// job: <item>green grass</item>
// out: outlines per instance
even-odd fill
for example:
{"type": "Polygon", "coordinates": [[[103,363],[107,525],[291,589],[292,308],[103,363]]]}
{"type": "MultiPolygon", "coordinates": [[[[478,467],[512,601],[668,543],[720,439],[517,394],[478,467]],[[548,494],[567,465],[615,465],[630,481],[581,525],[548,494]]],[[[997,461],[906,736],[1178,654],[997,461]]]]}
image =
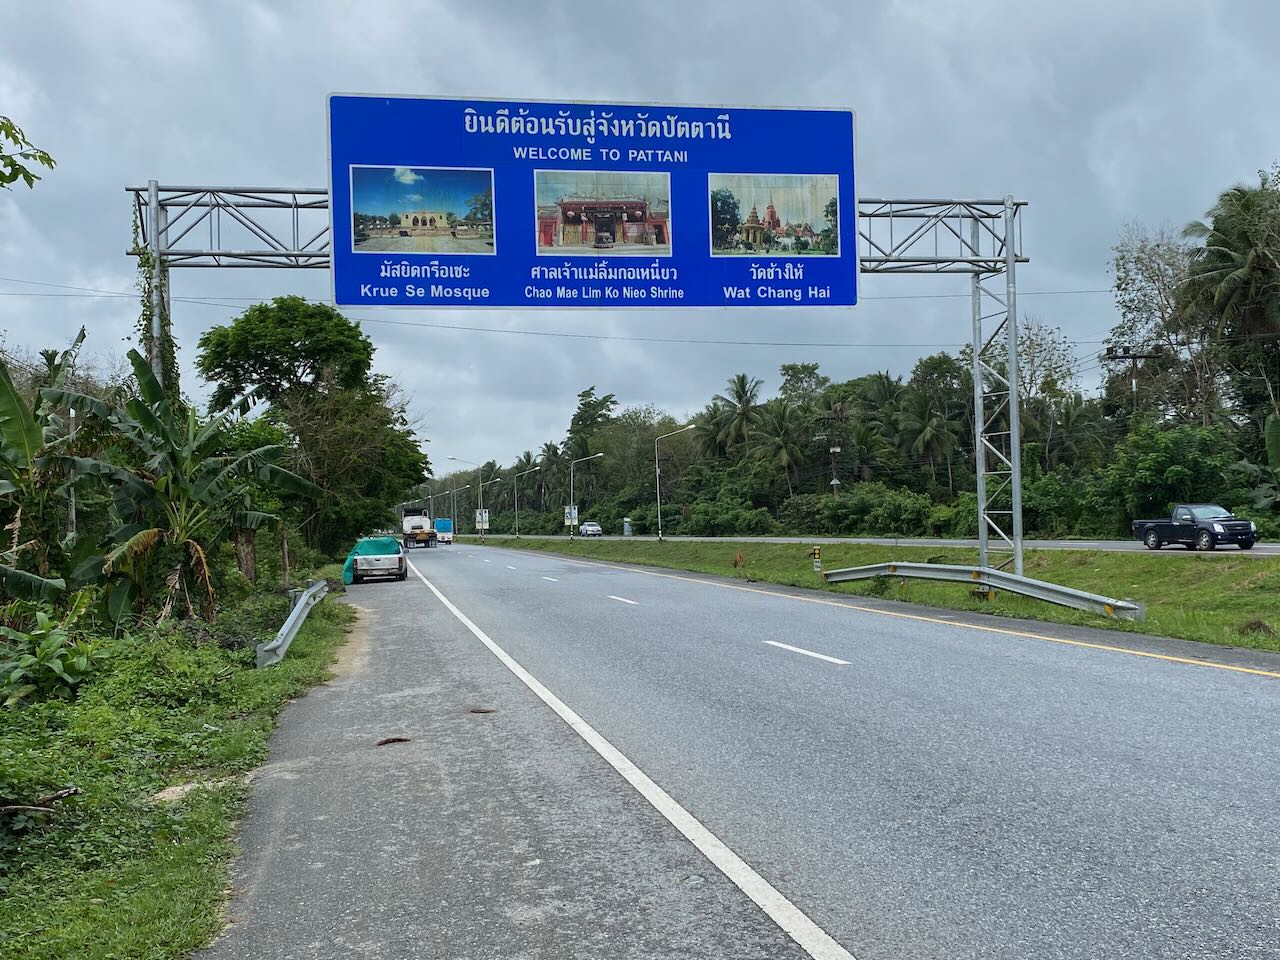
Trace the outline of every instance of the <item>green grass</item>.
{"type": "Polygon", "coordinates": [[[220,931],[235,824],[243,812],[246,790],[239,776],[264,761],[276,714],[286,701],[324,679],[355,614],[350,608],[328,600],[313,611],[281,664],[266,670],[254,670],[250,643],[231,649],[170,630],[136,640],[116,653],[105,673],[88,684],[74,703],[48,702],[0,713],[0,783],[21,784],[27,796],[74,783],[84,793],[58,804],[58,813],[43,827],[0,845],[0,958],[7,960],[162,960],[185,957],[220,931]],[[151,800],[155,792],[178,783],[226,780],[166,804],[151,800]]]}
{"type": "MultiPolygon", "coordinates": [[[[1280,559],[1247,557],[1230,551],[1208,556],[1182,557],[1080,550],[1028,551],[1025,563],[1025,575],[1109,596],[1140,601],[1148,607],[1145,623],[1115,620],[1004,593],[991,602],[975,599],[964,585],[885,579],[843,584],[828,584],[812,568],[809,545],[737,541],[705,542],[605,541],[489,538],[490,545],[575,555],[602,560],[644,564],[816,589],[857,596],[877,596],[946,608],[1159,635],[1280,652],[1280,559]],[[733,566],[739,554],[742,566],[733,566]]],[[[822,562],[825,570],[896,560],[967,564],[977,563],[977,550],[822,543],[822,562]]]]}

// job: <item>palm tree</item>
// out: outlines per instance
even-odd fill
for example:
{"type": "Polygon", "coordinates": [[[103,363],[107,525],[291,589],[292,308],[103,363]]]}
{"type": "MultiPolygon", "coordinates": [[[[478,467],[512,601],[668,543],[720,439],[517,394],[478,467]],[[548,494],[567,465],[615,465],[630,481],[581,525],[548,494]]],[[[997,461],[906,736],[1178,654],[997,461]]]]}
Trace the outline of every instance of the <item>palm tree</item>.
{"type": "Polygon", "coordinates": [[[864,417],[858,417],[846,428],[843,437],[844,456],[846,460],[852,462],[855,474],[863,481],[870,481],[874,476],[874,470],[889,445],[874,422],[864,417]]]}
{"type": "Polygon", "coordinates": [[[1081,394],[1073,394],[1064,401],[1059,409],[1057,428],[1049,443],[1048,464],[1050,469],[1064,463],[1082,467],[1093,464],[1103,448],[1099,418],[1099,408],[1085,400],[1081,394]]]}
{"type": "Polygon", "coordinates": [[[733,416],[731,407],[717,398],[707,405],[694,419],[696,425],[694,436],[700,456],[705,459],[718,460],[725,458],[729,452],[725,439],[730,431],[728,425],[733,416]]]}
{"type": "Polygon", "coordinates": [[[716,395],[712,403],[718,402],[729,408],[732,414],[723,424],[724,433],[721,439],[726,449],[732,451],[743,447],[748,443],[759,416],[759,395],[763,382],[757,378],[750,378],[746,373],[740,373],[729,379],[725,393],[716,395]]]}
{"type": "Polygon", "coordinates": [[[1192,253],[1190,273],[1192,291],[1203,293],[1212,303],[1219,316],[1219,329],[1234,328],[1244,335],[1252,336],[1280,332],[1280,193],[1263,181],[1256,187],[1238,185],[1222,193],[1214,207],[1207,212],[1207,221],[1193,221],[1184,230],[1184,236],[1203,242],[1203,246],[1192,253]]]}
{"type": "Polygon", "coordinates": [[[545,442],[541,449],[537,460],[543,468],[539,473],[540,501],[540,508],[544,513],[547,508],[548,492],[553,496],[562,490],[567,473],[567,463],[559,445],[553,442],[545,442]]]}
{"type": "Polygon", "coordinates": [[[885,439],[892,442],[897,440],[896,432],[897,428],[896,416],[904,393],[904,387],[900,378],[893,377],[887,372],[878,372],[867,377],[860,391],[860,398],[868,420],[875,425],[885,439]]]}
{"type": "Polygon", "coordinates": [[[902,452],[917,457],[927,458],[930,476],[936,480],[936,459],[947,458],[950,489],[955,490],[950,468],[950,455],[958,443],[959,421],[947,419],[928,396],[920,391],[912,390],[903,398],[900,410],[895,414],[895,422],[898,429],[898,441],[902,452]]]}
{"type": "Polygon", "coordinates": [[[806,435],[806,424],[801,408],[783,398],[778,397],[761,406],[757,425],[753,431],[754,454],[772,464],[783,468],[789,497],[793,495],[792,473],[803,458],[806,435]]]}

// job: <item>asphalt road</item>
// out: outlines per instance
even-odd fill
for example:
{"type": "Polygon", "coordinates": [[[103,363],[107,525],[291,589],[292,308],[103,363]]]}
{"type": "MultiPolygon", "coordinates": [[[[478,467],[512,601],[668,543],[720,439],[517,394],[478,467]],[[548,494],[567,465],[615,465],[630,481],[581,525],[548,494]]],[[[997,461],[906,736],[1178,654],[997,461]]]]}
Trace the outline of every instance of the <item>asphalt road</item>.
{"type": "MultiPolygon", "coordinates": [[[[663,539],[677,541],[712,542],[727,540],[749,542],[802,543],[845,543],[913,547],[978,548],[977,539],[920,538],[903,538],[756,536],[714,537],[668,536],[663,539]]],[[[1094,550],[1108,552],[1148,552],[1143,544],[1135,540],[1024,540],[1024,548],[1039,550],[1094,550]]],[[[1193,556],[1242,555],[1252,557],[1280,557],[1280,544],[1259,543],[1250,551],[1241,551],[1235,546],[1223,546],[1207,554],[1177,546],[1167,546],[1156,553],[1161,556],[1193,556]]],[[[610,540],[657,540],[654,536],[625,537],[609,535],[600,538],[610,540]]],[[[524,534],[524,539],[561,539],[553,536],[524,534]]],[[[489,539],[501,541],[505,535],[490,535],[489,539]]]]}
{"type": "MultiPolygon", "coordinates": [[[[1280,657],[1164,640],[1005,620],[464,544],[410,554],[413,563],[458,612],[632,763],[798,911],[858,960],[1093,960],[1097,958],[1280,959],[1280,736],[1280,657]]],[[[237,876],[236,926],[211,955],[219,960],[296,957],[802,957],[806,956],[627,783],[421,581],[353,586],[350,597],[369,611],[354,668],[289,709],[251,804],[237,876]],[[461,706],[478,701],[499,711],[477,723],[461,706]],[[375,738],[399,733],[413,742],[377,750],[375,738]]]]}

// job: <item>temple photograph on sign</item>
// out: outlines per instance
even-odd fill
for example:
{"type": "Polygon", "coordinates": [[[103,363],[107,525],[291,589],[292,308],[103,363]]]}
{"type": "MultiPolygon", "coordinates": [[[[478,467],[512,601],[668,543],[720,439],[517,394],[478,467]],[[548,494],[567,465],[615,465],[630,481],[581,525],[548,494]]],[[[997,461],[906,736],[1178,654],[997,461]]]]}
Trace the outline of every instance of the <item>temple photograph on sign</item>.
{"type": "Polygon", "coordinates": [[[485,169],[353,165],[350,169],[352,198],[352,251],[359,252],[494,254],[493,170],[485,169]]]}
{"type": "Polygon", "coordinates": [[[758,255],[779,256],[839,256],[839,227],[838,176],[833,174],[712,174],[708,176],[711,247],[712,256],[758,255]]]}
{"type": "Polygon", "coordinates": [[[536,251],[541,255],[670,256],[672,251],[669,174],[665,173],[537,170],[535,174],[536,222],[536,251]]]}

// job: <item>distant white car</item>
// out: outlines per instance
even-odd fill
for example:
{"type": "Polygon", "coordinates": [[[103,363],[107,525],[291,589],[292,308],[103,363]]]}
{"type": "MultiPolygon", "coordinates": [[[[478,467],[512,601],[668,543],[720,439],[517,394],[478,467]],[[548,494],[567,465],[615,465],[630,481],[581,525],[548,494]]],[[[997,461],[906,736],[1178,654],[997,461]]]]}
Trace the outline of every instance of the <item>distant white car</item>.
{"type": "Polygon", "coordinates": [[[590,520],[582,522],[579,526],[578,530],[579,536],[588,537],[590,536],[599,537],[603,535],[603,530],[599,523],[590,520]]]}

